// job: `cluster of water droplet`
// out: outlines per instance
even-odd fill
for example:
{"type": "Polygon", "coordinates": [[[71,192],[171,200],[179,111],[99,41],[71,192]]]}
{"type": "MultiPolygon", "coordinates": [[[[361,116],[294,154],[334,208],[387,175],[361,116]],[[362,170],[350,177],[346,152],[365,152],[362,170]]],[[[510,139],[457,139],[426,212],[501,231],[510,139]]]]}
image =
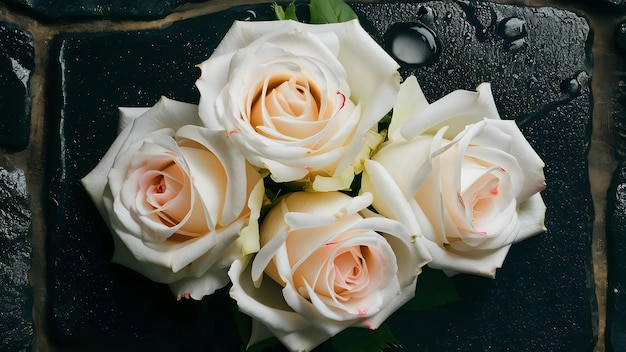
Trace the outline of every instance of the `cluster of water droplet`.
{"type": "MultiPolygon", "coordinates": [[[[414,21],[396,23],[390,26],[384,35],[386,50],[405,68],[412,69],[423,66],[431,65],[439,59],[441,48],[441,43],[436,32],[433,28],[438,28],[439,20],[436,12],[428,6],[421,6],[418,10],[414,21]]],[[[525,19],[515,16],[507,17],[499,16],[492,7],[484,4],[460,0],[455,3],[463,10],[467,23],[475,30],[465,33],[466,39],[482,42],[498,43],[504,41],[504,49],[512,52],[517,55],[520,50],[528,46],[528,26],[525,19]]],[[[566,79],[560,85],[561,96],[549,102],[534,112],[517,118],[517,122],[520,126],[524,126],[548,114],[553,110],[567,104],[580,95],[586,73],[581,71],[566,79]]],[[[448,10],[441,19],[448,24],[452,20],[453,14],[448,10]]],[[[525,51],[529,55],[524,55],[527,64],[532,64],[534,60],[533,55],[525,51]]],[[[514,71],[508,76],[512,79],[519,79],[519,75],[514,71]]],[[[455,73],[454,68],[447,68],[448,75],[455,73]]],[[[536,82],[534,75],[530,80],[536,82]]],[[[503,62],[502,68],[506,67],[503,62]]]]}
{"type": "MultiPolygon", "coordinates": [[[[432,64],[440,54],[440,42],[436,32],[427,24],[436,22],[437,15],[429,6],[421,6],[418,11],[415,22],[402,22],[391,25],[385,34],[386,49],[400,63],[407,66],[422,66],[432,64]]],[[[485,6],[478,6],[474,3],[474,6],[461,6],[467,15],[467,20],[475,29],[475,33],[466,33],[466,39],[470,39],[475,35],[478,40],[482,41],[495,31],[504,41],[505,48],[512,51],[518,51],[527,45],[528,32],[525,19],[515,17],[509,17],[496,21],[497,16],[491,7],[485,6]]],[[[452,14],[448,11],[444,16],[444,20],[451,20],[452,14]]]]}

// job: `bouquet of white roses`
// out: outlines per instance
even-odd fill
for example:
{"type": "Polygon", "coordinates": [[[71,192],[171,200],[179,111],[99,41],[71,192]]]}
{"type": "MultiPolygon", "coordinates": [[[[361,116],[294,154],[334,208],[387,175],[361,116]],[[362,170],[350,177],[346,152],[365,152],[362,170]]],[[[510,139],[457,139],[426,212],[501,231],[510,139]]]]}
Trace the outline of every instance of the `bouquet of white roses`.
{"type": "MultiPolygon", "coordinates": [[[[295,21],[235,22],[213,54],[199,66],[202,72],[196,84],[201,96],[198,106],[163,98],[151,108],[120,108],[120,134],[96,168],[82,181],[114,235],[114,260],[158,282],[169,284],[176,297],[199,299],[227,285],[240,310],[253,318],[250,344],[275,336],[292,351],[309,350],[349,327],[378,328],[394,311],[413,298],[424,264],[451,274],[462,272],[494,277],[511,244],[543,231],[545,206],[538,191],[544,190],[543,163],[512,121],[500,120],[488,83],[480,85],[476,92],[457,91],[429,105],[414,76],[401,83],[398,64],[364,31],[348,6],[343,3],[312,1],[311,22],[344,22],[309,25],[295,21]],[[390,125],[380,124],[392,110],[390,125]]],[[[285,10],[275,5],[277,17],[284,19],[296,17],[293,4],[285,10]]]]}

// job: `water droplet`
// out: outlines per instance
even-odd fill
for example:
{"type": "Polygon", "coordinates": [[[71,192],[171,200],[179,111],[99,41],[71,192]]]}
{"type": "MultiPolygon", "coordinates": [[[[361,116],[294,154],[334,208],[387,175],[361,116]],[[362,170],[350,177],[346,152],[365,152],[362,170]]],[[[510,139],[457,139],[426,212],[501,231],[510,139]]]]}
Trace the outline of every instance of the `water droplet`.
{"type": "Polygon", "coordinates": [[[562,92],[572,97],[578,96],[580,93],[582,88],[581,83],[578,78],[579,77],[572,77],[574,78],[566,79],[560,83],[562,84],[560,86],[562,92]]]}
{"type": "Polygon", "coordinates": [[[417,18],[420,22],[425,23],[433,23],[436,17],[436,15],[434,11],[431,7],[427,6],[421,6],[418,10],[417,18]]]}
{"type": "Polygon", "coordinates": [[[501,25],[502,31],[503,36],[513,39],[514,38],[518,38],[526,35],[526,24],[525,20],[518,18],[514,17],[510,17],[501,21],[501,25]]]}
{"type": "Polygon", "coordinates": [[[515,17],[508,17],[499,22],[497,32],[505,41],[505,46],[508,50],[517,51],[523,48],[526,44],[526,38],[528,34],[526,28],[526,24],[525,20],[515,17]]]}
{"type": "Polygon", "coordinates": [[[391,26],[385,34],[385,40],[387,51],[396,59],[402,63],[409,65],[426,65],[430,64],[436,60],[439,54],[440,48],[439,40],[437,36],[431,29],[420,23],[413,23],[407,22],[405,23],[397,23],[391,26]]]}

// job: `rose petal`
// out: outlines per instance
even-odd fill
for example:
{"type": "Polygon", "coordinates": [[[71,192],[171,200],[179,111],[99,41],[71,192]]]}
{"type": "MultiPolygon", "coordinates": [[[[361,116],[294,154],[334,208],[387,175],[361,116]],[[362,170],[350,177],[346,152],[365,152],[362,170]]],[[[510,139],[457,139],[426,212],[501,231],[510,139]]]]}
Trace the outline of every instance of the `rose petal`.
{"type": "Polygon", "coordinates": [[[517,142],[512,144],[509,153],[517,160],[518,164],[523,166],[522,171],[524,175],[524,181],[518,196],[518,201],[523,202],[537,192],[541,191],[546,188],[544,172],[543,169],[545,165],[541,159],[523,135],[517,126],[514,121],[487,121],[488,124],[495,124],[499,130],[508,135],[517,142]]]}
{"type": "MultiPolygon", "coordinates": [[[[372,205],[380,212],[391,218],[399,221],[407,226],[413,233],[418,234],[431,235],[435,232],[430,222],[419,205],[411,198],[407,199],[389,172],[379,163],[373,160],[365,162],[365,170],[363,174],[361,192],[371,192],[374,196],[372,205]]],[[[434,235],[432,240],[435,240],[434,235]]]]}
{"type": "Polygon", "coordinates": [[[102,202],[102,198],[107,180],[107,175],[113,164],[115,157],[121,150],[126,149],[129,143],[129,136],[136,138],[141,138],[141,136],[155,130],[170,127],[177,127],[181,124],[188,124],[197,125],[201,123],[197,115],[197,106],[190,104],[175,101],[162,97],[153,108],[142,115],[142,119],[136,120],[125,128],[118,136],[111,146],[93,170],[81,180],[83,186],[87,191],[101,214],[106,220],[106,214],[102,202]],[[158,110],[163,110],[168,113],[155,112],[158,110]],[[171,119],[162,117],[171,115],[171,119]]]}
{"type": "Polygon", "coordinates": [[[400,89],[395,103],[393,109],[393,117],[389,126],[389,134],[388,136],[390,140],[397,140],[401,138],[401,126],[413,116],[418,114],[429,105],[415,76],[411,75],[400,85],[400,89]]]}
{"type": "Polygon", "coordinates": [[[458,90],[451,93],[431,104],[414,115],[403,124],[401,134],[403,138],[409,140],[418,135],[424,133],[433,134],[443,126],[449,126],[446,136],[449,139],[462,131],[466,125],[472,124],[480,121],[485,118],[490,119],[500,119],[491,91],[490,85],[486,82],[477,87],[477,91],[473,92],[462,90],[458,90]]]}
{"type": "MultiPolygon", "coordinates": [[[[233,285],[230,291],[231,297],[237,300],[238,308],[243,312],[253,317],[266,327],[278,338],[293,350],[300,348],[307,348],[313,344],[318,344],[330,337],[312,328],[310,323],[300,315],[292,311],[282,298],[282,287],[271,280],[264,280],[262,285],[256,287],[253,283],[250,271],[251,267],[247,264],[250,257],[234,261],[229,270],[229,276],[233,285]]],[[[258,341],[251,339],[249,346],[258,341]]],[[[257,335],[254,331],[252,336],[257,335]]]]}
{"type": "Polygon", "coordinates": [[[180,297],[188,294],[193,299],[200,300],[205,296],[214,293],[216,290],[226,286],[230,281],[227,273],[228,271],[228,268],[213,268],[207,271],[205,274],[198,278],[192,277],[185,277],[168,285],[175,296],[180,297]]]}
{"type": "Polygon", "coordinates": [[[146,112],[151,108],[149,107],[119,107],[118,110],[119,114],[118,133],[119,135],[123,130],[124,128],[133,122],[136,118],[140,116],[146,112]]]}
{"type": "Polygon", "coordinates": [[[536,193],[527,200],[518,206],[518,210],[519,222],[521,231],[515,241],[518,242],[536,234],[547,231],[544,223],[545,219],[546,206],[540,194],[536,193]]]}
{"type": "Polygon", "coordinates": [[[366,141],[364,137],[375,123],[390,110],[399,88],[398,66],[362,28],[357,21],[320,26],[284,21],[278,27],[275,23],[256,22],[253,26],[238,21],[233,25],[211,57],[201,65],[203,77],[212,77],[215,70],[218,80],[199,79],[197,84],[201,93],[200,114],[208,127],[226,130],[248,159],[255,166],[268,169],[276,182],[300,181],[311,182],[316,176],[333,177],[347,169],[360,154],[366,141]],[[304,124],[313,121],[328,121],[304,128],[304,124]],[[296,85],[305,91],[294,95],[296,85]],[[371,72],[365,77],[361,75],[364,71],[371,72]],[[227,78],[223,80],[223,73],[227,70],[227,78]],[[320,114],[314,120],[315,110],[320,114]]]}
{"type": "Polygon", "coordinates": [[[349,188],[353,181],[355,176],[355,172],[353,167],[349,166],[342,171],[330,177],[327,177],[319,175],[316,176],[311,186],[311,190],[318,192],[327,192],[337,190],[344,190],[349,188]]]}
{"type": "MultiPolygon", "coordinates": [[[[192,126],[185,126],[177,131],[177,136],[181,138],[186,138],[198,142],[213,153],[218,159],[224,171],[226,183],[224,198],[224,203],[221,204],[221,219],[219,219],[219,224],[224,225],[228,224],[236,219],[240,214],[245,204],[248,190],[239,186],[245,183],[244,177],[249,176],[253,176],[246,172],[245,161],[243,157],[228,141],[222,132],[199,128],[192,126]],[[211,141],[210,144],[205,141],[211,141]]],[[[199,188],[199,192],[201,196],[214,197],[214,193],[206,189],[199,188]]],[[[211,182],[197,182],[197,187],[204,187],[205,183],[208,186],[211,182]]],[[[199,160],[189,162],[199,166],[204,164],[199,160]]],[[[207,170],[198,174],[211,174],[210,170],[207,170]]],[[[256,175],[254,182],[260,179],[260,175],[256,175]]]]}

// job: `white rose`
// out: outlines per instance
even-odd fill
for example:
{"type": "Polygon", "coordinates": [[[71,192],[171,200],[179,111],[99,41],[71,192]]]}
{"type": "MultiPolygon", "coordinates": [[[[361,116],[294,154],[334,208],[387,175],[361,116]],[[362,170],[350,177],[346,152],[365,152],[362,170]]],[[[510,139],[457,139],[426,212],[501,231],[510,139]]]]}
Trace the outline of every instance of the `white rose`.
{"type": "Polygon", "coordinates": [[[199,109],[202,120],[208,128],[225,130],[253,165],[269,170],[273,179],[278,182],[300,181],[313,183],[311,188],[321,191],[349,188],[355,172],[354,160],[367,145],[366,139],[371,138],[371,129],[392,107],[399,89],[398,64],[354,21],[324,25],[312,25],[289,21],[249,22],[235,22],[211,57],[200,65],[202,73],[196,84],[201,94],[199,109]]]}
{"type": "Polygon", "coordinates": [[[500,119],[488,84],[481,84],[476,92],[456,91],[429,105],[423,95],[415,77],[410,77],[401,87],[389,131],[390,140],[366,163],[362,183],[362,191],[374,193],[373,207],[382,215],[401,221],[414,232],[421,234],[433,259],[429,266],[452,273],[463,272],[493,277],[497,268],[501,266],[511,244],[545,231],[544,220],[546,208],[539,192],[546,187],[543,171],[544,163],[525,139],[514,121],[505,121],[500,119]]]}
{"type": "Polygon", "coordinates": [[[198,126],[201,122],[197,114],[197,106],[162,98],[153,108],[121,108],[121,126],[125,126],[102,160],[82,181],[101,214],[112,230],[115,247],[113,261],[133,269],[155,281],[169,284],[175,295],[197,299],[212,293],[228,283],[227,270],[234,259],[258,250],[258,218],[264,190],[261,176],[239,153],[230,148],[224,133],[198,126]]]}
{"type": "Polygon", "coordinates": [[[414,296],[417,275],[430,258],[422,244],[399,222],[381,217],[364,218],[359,212],[371,204],[372,197],[369,193],[353,198],[339,192],[318,193],[298,192],[287,196],[271,209],[261,226],[261,248],[250,264],[245,258],[234,262],[229,273],[233,284],[231,295],[237,302],[240,310],[254,318],[251,344],[274,335],[292,351],[309,351],[322,342],[348,327],[355,326],[375,329],[398,308],[414,296]]]}

